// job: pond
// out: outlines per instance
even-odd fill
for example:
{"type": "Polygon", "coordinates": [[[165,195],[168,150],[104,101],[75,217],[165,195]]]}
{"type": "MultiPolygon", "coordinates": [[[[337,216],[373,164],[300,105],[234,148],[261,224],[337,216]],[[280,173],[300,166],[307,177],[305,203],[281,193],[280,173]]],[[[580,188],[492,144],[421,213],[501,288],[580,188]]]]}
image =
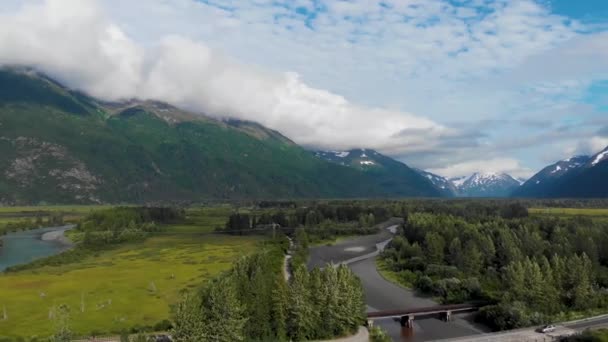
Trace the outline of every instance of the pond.
{"type": "Polygon", "coordinates": [[[73,245],[63,238],[63,233],[74,226],[64,226],[62,227],[50,227],[10,233],[0,237],[3,241],[3,244],[0,248],[0,272],[11,266],[28,263],[37,259],[58,254],[68,249],[73,245]]]}

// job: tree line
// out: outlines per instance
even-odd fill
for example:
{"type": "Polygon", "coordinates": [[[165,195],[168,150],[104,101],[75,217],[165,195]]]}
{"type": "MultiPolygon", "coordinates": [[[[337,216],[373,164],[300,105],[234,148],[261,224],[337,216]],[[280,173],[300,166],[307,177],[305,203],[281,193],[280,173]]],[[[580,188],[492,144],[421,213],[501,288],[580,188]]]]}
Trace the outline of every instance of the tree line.
{"type": "Polygon", "coordinates": [[[149,233],[163,231],[163,225],[181,220],[185,217],[185,213],[184,209],[164,207],[119,207],[93,212],[83,219],[76,227],[76,231],[84,234],[83,239],[83,243],[84,247],[92,248],[121,243],[140,241],[146,238],[149,233]]]}
{"type": "Polygon", "coordinates": [[[296,229],[306,228],[312,240],[321,240],[343,235],[354,235],[371,234],[378,231],[373,227],[376,223],[385,221],[391,217],[390,211],[386,207],[375,205],[367,205],[362,202],[358,204],[335,204],[317,203],[310,206],[284,210],[284,205],[278,208],[249,211],[238,211],[230,215],[224,227],[218,231],[236,235],[263,234],[276,229],[288,234],[293,234],[296,229]]]}
{"type": "Polygon", "coordinates": [[[33,219],[31,218],[21,219],[17,221],[13,222],[8,222],[0,226],[0,236],[4,235],[11,232],[15,232],[21,230],[26,230],[46,227],[59,226],[64,225],[64,214],[60,212],[53,212],[46,215],[41,215],[37,214],[33,219]]]}

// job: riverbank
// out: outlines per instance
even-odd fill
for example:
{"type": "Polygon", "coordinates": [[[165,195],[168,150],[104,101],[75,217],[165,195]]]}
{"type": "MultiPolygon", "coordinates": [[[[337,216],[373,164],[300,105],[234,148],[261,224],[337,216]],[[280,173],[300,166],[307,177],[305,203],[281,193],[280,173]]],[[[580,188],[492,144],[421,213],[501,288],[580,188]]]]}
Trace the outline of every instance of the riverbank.
{"type": "Polygon", "coordinates": [[[66,226],[60,227],[56,230],[48,232],[42,234],[40,238],[43,241],[53,241],[65,245],[66,247],[70,247],[74,245],[72,241],[64,234],[75,227],[75,225],[68,225],[66,226]]]}
{"type": "Polygon", "coordinates": [[[75,227],[72,225],[67,226],[51,227],[12,232],[2,236],[3,246],[0,250],[0,272],[3,272],[6,268],[17,265],[27,264],[36,260],[58,254],[70,249],[73,245],[65,235],[65,232],[75,227]]]}

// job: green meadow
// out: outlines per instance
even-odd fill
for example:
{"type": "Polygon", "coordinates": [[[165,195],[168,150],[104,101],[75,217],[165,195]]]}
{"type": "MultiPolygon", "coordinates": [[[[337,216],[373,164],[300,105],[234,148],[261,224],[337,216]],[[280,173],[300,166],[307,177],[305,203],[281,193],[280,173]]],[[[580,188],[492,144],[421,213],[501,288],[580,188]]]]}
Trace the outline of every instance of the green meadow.
{"type": "Polygon", "coordinates": [[[255,250],[262,237],[240,237],[210,234],[216,227],[223,225],[231,210],[227,207],[189,210],[186,223],[168,227],[167,231],[149,238],[144,242],[124,245],[86,258],[78,262],[55,267],[45,267],[21,272],[0,274],[0,336],[19,337],[49,336],[54,330],[54,309],[64,303],[70,307],[71,327],[75,333],[82,335],[113,333],[138,327],[151,326],[171,316],[171,305],[177,301],[182,290],[195,288],[203,282],[230,268],[235,259],[255,250]]]}

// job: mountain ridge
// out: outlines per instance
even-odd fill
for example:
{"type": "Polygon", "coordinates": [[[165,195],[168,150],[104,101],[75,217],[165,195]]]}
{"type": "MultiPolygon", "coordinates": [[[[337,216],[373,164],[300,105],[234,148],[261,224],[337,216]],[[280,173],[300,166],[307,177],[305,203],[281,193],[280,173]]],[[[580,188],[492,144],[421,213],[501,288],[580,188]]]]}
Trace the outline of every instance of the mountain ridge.
{"type": "Polygon", "coordinates": [[[0,204],[135,203],[169,201],[192,201],[271,198],[397,197],[440,196],[433,188],[406,181],[389,181],[375,173],[323,161],[278,132],[253,122],[230,119],[221,120],[189,112],[161,102],[134,100],[110,103],[71,90],[39,73],[22,69],[0,68],[0,87],[8,90],[0,93],[0,172],[0,204]]]}
{"type": "Polygon", "coordinates": [[[513,192],[512,197],[547,198],[571,197],[575,198],[588,197],[608,197],[608,180],[606,176],[608,175],[608,146],[605,149],[591,156],[574,156],[570,158],[556,162],[544,168],[527,181],[521,188],[513,192]]]}

